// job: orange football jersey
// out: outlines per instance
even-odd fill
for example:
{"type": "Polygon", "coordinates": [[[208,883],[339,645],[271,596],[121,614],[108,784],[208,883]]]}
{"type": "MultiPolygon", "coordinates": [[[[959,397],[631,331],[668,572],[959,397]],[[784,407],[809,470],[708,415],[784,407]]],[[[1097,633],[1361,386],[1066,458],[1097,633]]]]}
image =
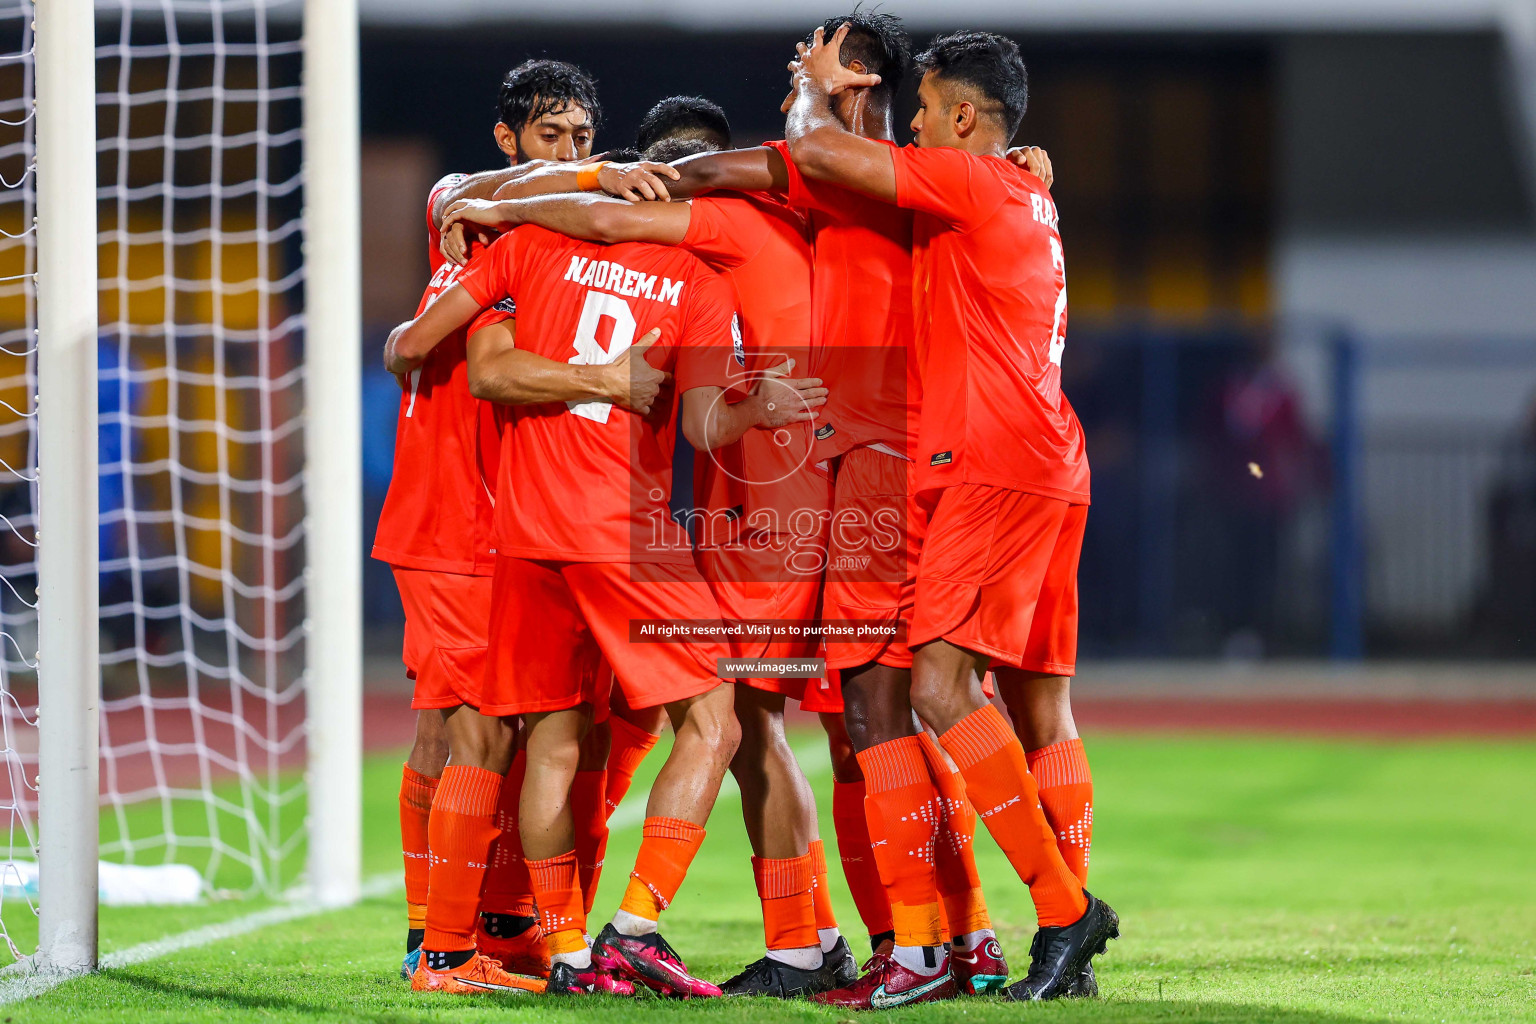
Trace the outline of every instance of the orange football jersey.
{"type": "Polygon", "coordinates": [[[906,457],[916,428],[915,408],[920,398],[920,384],[911,350],[913,335],[911,295],[911,213],[843,187],[805,178],[791,160],[786,142],[767,143],[782,154],[789,173],[789,205],[809,211],[814,258],[812,375],[824,379],[830,392],[815,432],[818,459],[827,459],[860,445],[880,444],[906,457]]]}
{"type": "MultiPolygon", "coordinates": [[[[461,330],[444,339],[408,377],[400,401],[392,476],[376,532],[373,557],[404,568],[489,576],[493,569],[492,494],[498,445],[493,409],[470,394],[467,381],[466,332],[461,330]]],[[[435,297],[454,285],[461,269],[440,259],[418,306],[418,316],[435,297]]],[[[441,181],[428,200],[429,225],[432,199],[445,184],[441,181]]],[[[508,317],[505,311],[489,315],[508,317]]]]}
{"type": "Polygon", "coordinates": [[[979,483],[1081,503],[1089,502],[1089,468],[1081,424],[1061,388],[1061,363],[1067,324],[1066,279],[1056,207],[1040,179],[1002,158],[973,155],[954,148],[906,147],[894,152],[898,205],[915,211],[913,264],[917,354],[923,381],[921,424],[914,456],[919,493],[959,483],[979,483]]]}
{"type": "MultiPolygon", "coordinates": [[[[794,360],[793,377],[811,376],[812,263],[806,223],[799,213],[767,195],[722,193],[693,200],[688,231],[681,244],[718,272],[733,286],[740,308],[746,371],[751,379],[794,360]]],[[[803,422],[772,430],[753,428],[736,444],[695,457],[695,505],[713,514],[706,522],[715,526],[721,512],[738,513],[747,529],[775,532],[812,531],[817,528],[797,520],[803,511],[818,517],[830,506],[827,476],[813,467],[814,422],[803,422]]]]}
{"type": "Polygon", "coordinates": [[[591,364],[610,363],[654,327],[662,333],[645,358],[674,377],[645,418],[603,402],[580,402],[499,408],[504,425],[494,510],[498,554],[543,560],[693,563],[690,539],[669,513],[677,419],[683,393],[703,385],[728,389],[741,383],[745,359],[733,339],[740,329],[731,287],[692,255],[681,249],[644,243],[600,244],[576,240],[527,224],[501,237],[467,266],[457,282],[483,307],[510,298],[516,305],[518,348],[555,360],[591,364]]]}

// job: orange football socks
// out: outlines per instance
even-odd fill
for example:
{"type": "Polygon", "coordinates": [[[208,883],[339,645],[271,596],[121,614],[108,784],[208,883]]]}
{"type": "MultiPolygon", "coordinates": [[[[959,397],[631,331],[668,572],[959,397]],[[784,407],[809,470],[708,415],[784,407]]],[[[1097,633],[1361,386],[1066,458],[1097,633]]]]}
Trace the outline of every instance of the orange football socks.
{"type": "Polygon", "coordinates": [[[977,817],[967,798],[964,783],[931,736],[925,732],[918,734],[930,772],[939,794],[941,815],[935,853],[937,885],[945,920],[945,935],[963,935],[992,927],[974,857],[973,842],[977,817]]]}
{"type": "Polygon", "coordinates": [[[608,816],[612,814],[623,800],[632,783],[634,774],[646,756],[658,741],[659,737],[615,716],[610,718],[611,742],[607,765],[607,774],[605,786],[605,802],[608,816]]]}
{"type": "Polygon", "coordinates": [[[552,858],[528,861],[527,865],[538,904],[540,925],[551,956],[569,955],[585,949],[586,913],[578,871],[577,855],[574,850],[552,858]]]}
{"type": "Polygon", "coordinates": [[[890,900],[880,876],[871,845],[868,820],[866,814],[866,781],[860,780],[848,782],[834,779],[833,794],[833,822],[844,875],[857,910],[868,934],[873,937],[893,931],[890,900]]]}
{"type": "Polygon", "coordinates": [[[449,765],[445,770],[433,799],[429,825],[430,863],[426,932],[422,947],[427,951],[454,952],[473,949],[480,895],[492,844],[497,838],[496,811],[505,779],[501,774],[477,767],[449,765]]]}
{"type": "Polygon", "coordinates": [[[602,870],[609,834],[605,802],[606,772],[602,770],[590,771],[579,771],[575,774],[570,797],[570,802],[575,828],[575,847],[578,874],[586,913],[591,912],[602,870]]]}
{"type": "Polygon", "coordinates": [[[940,737],[940,742],[959,768],[972,804],[989,831],[1030,891],[1040,926],[1065,926],[1080,920],[1087,906],[1080,882],[1065,863],[1057,847],[1055,836],[1041,809],[1035,779],[1030,773],[1022,746],[999,710],[989,704],[965,716],[940,737]]]}
{"type": "Polygon", "coordinates": [[[503,782],[498,801],[496,823],[499,833],[491,851],[481,895],[481,913],[529,917],[536,916],[537,910],[518,828],[519,801],[526,769],[526,755],[520,750],[515,756],[510,769],[503,782]]]}
{"type": "Polygon", "coordinates": [[[762,905],[766,948],[771,951],[778,950],[820,949],[813,891],[814,881],[811,855],[807,853],[798,857],[777,859],[752,858],[753,875],[762,905]]]}
{"type": "Polygon", "coordinates": [[[813,910],[815,926],[819,934],[830,931],[837,931],[838,927],[831,900],[828,876],[828,869],[822,840],[818,838],[810,842],[808,850],[812,880],[813,910]]]}
{"type": "Polygon", "coordinates": [[[658,921],[661,912],[671,903],[704,839],[706,829],[685,820],[661,817],[651,817],[644,820],[642,842],[620,907],[622,911],[648,921],[658,921]]]}
{"type": "Polygon", "coordinates": [[[429,866],[429,819],[433,797],[440,780],[418,773],[407,764],[403,766],[399,803],[406,896],[408,907],[408,929],[413,932],[425,929],[429,866]]]}
{"type": "Polygon", "coordinates": [[[939,813],[938,794],[931,779],[918,737],[908,736],[876,745],[856,754],[867,784],[866,811],[872,845],[889,898],[897,946],[932,947],[942,942],[934,863],[934,850],[939,813]]]}
{"type": "Polygon", "coordinates": [[[1060,853],[1081,884],[1086,884],[1093,827],[1092,780],[1082,741],[1075,738],[1026,753],[1027,763],[1036,780],[1042,809],[1055,835],[1060,853]]]}

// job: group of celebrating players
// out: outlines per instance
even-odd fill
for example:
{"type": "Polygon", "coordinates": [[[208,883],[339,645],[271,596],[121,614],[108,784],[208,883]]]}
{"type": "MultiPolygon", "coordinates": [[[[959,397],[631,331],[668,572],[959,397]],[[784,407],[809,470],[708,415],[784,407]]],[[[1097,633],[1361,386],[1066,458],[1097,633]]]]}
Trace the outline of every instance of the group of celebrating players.
{"type": "Polygon", "coordinates": [[[1025,113],[1026,69],[1012,41],[983,31],[940,35],[915,61],[899,18],[861,12],[829,21],[796,47],[783,141],[734,150],[724,112],[700,97],[666,98],[642,122],[635,153],[591,157],[601,114],[593,79],[562,61],[531,60],[506,75],[494,135],[510,166],[441,180],[427,200],[432,276],[415,317],[390,333],[384,361],[402,384],[394,473],[373,553],[393,566],[407,619],[404,661],[414,683],[417,735],[399,793],[410,926],[403,972],[417,991],[777,996],[873,1010],[995,991],[1028,1000],[1097,994],[1091,961],[1119,931],[1115,912],[1084,890],[1092,825],[1092,781],[1067,699],[1076,656],[1077,566],[1090,490],[1082,428],[1059,386],[1066,313],[1064,262],[1045,153],[1008,147],[1025,113]],[[720,986],[694,975],[657,930],[704,838],[707,819],[728,770],[738,782],[764,924],[766,955],[720,986]],[[820,714],[832,753],[836,846],[874,954],[861,970],[834,917],[813,792],[784,736],[786,699],[820,714]],[[648,795],[641,845],[618,912],[592,938],[588,927],[612,814],[667,720],[676,737],[648,795]],[[1026,976],[1010,986],[971,848],[978,815],[1029,889],[1039,922],[1026,976]],[[911,66],[920,71],[914,147],[894,144],[893,109],[911,66]],[[679,431],[693,451],[692,508],[676,514],[672,470],[679,431]],[[822,656],[826,671],[806,679],[805,660],[822,656]]]}

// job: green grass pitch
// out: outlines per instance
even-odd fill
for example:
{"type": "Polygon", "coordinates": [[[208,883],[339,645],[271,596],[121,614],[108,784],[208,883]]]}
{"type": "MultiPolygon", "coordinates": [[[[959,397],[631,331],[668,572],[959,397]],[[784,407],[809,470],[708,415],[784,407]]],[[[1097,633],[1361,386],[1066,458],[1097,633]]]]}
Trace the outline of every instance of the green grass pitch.
{"type": "MultiPolygon", "coordinates": [[[[1102,1001],[1028,1006],[976,999],[896,1011],[895,1016],[954,1024],[1023,1019],[1327,1022],[1536,1020],[1536,748],[1517,742],[1374,743],[1233,737],[1097,736],[1087,740],[1096,780],[1095,839],[1090,886],[1121,912],[1124,935],[1100,961],[1102,1001]]],[[[808,1004],[729,1000],[692,1004],[591,999],[562,1002],[414,995],[396,974],[404,935],[403,899],[397,894],[73,982],[38,998],[0,1007],[4,1022],[407,1021],[664,1021],[692,1017],[724,1022],[848,1020],[808,1004]]],[[[737,802],[727,796],[664,929],[693,967],[720,980],[760,953],[761,929],[737,802]]],[[[366,774],[366,872],[399,871],[396,805],[399,757],[371,758],[366,774]]],[[[258,908],[248,900],[170,911],[108,911],[103,918],[103,948],[119,949],[258,908]]],[[[1026,894],[989,838],[976,844],[1000,936],[1021,970],[1034,921],[1026,894]]],[[[638,841],[638,814],[612,840],[596,919],[613,912],[638,841]]],[[[830,833],[830,775],[815,733],[794,737],[820,794],[830,833]]],[[[861,928],[833,866],[838,911],[851,937],[861,928]]]]}

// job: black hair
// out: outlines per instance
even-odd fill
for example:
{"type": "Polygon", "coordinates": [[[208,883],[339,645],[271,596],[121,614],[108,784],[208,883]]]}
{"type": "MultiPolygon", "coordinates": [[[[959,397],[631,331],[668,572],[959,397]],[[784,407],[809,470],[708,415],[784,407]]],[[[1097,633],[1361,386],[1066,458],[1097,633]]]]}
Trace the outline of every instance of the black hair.
{"type": "Polygon", "coordinates": [[[719,152],[729,147],[701,138],[670,137],[659,140],[643,152],[642,157],[646,160],[661,163],[669,163],[697,154],[719,152]]]}
{"type": "Polygon", "coordinates": [[[638,149],[624,147],[605,152],[605,159],[609,161],[628,163],[641,160],[644,156],[638,149]]]}
{"type": "MultiPolygon", "coordinates": [[[[847,68],[856,59],[863,64],[867,73],[881,75],[881,82],[871,90],[889,104],[898,95],[901,85],[911,66],[911,40],[900,18],[893,14],[874,11],[867,12],[856,6],[853,13],[829,19],[821,25],[828,44],[837,30],[846,22],[851,27],[841,46],[840,63],[847,68]]],[[[813,36],[807,36],[806,43],[810,42],[813,36]]]]}
{"type": "Polygon", "coordinates": [[[527,60],[506,73],[500,88],[497,107],[498,119],[515,132],[549,114],[561,112],[572,106],[579,106],[588,114],[590,126],[595,130],[603,120],[595,80],[585,70],[566,62],[544,59],[527,60]]]}
{"type": "Polygon", "coordinates": [[[962,31],[935,37],[914,63],[921,74],[934,73],[938,79],[970,85],[1002,109],[991,112],[1001,118],[1010,140],[1018,130],[1027,108],[1027,71],[1016,42],[1004,36],[983,31],[962,31]]]}
{"type": "Polygon", "coordinates": [[[715,103],[698,96],[672,96],[659,101],[644,116],[637,131],[636,146],[648,160],[666,162],[697,153],[731,149],[731,128],[724,111],[715,103]]]}

